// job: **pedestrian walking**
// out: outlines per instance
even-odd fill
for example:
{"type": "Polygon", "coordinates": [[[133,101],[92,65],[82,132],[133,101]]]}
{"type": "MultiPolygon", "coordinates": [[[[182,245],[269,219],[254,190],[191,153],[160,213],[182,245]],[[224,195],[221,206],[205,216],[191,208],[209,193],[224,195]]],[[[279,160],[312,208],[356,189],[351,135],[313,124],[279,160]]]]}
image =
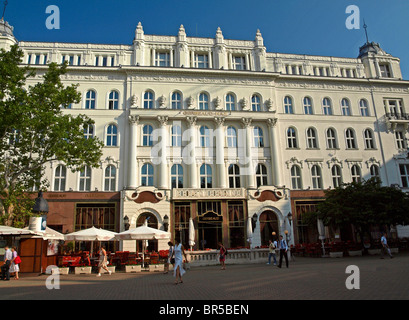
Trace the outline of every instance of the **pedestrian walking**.
{"type": "Polygon", "coordinates": [[[279,263],[278,267],[281,268],[282,264],[282,259],[284,255],[284,257],[286,262],[286,266],[287,268],[289,267],[288,262],[288,254],[287,256],[288,246],[286,240],[283,239],[283,236],[280,235],[278,244],[280,251],[280,256],[279,263]]]}
{"type": "Polygon", "coordinates": [[[219,260],[221,264],[221,270],[225,270],[225,263],[226,255],[227,251],[223,244],[220,241],[218,244],[220,248],[219,256],[219,260]]]}
{"type": "Polygon", "coordinates": [[[185,262],[188,263],[187,257],[185,252],[184,247],[179,241],[178,239],[175,239],[175,244],[173,252],[174,252],[173,255],[175,260],[174,271],[175,283],[173,284],[177,285],[179,283],[183,283],[182,277],[186,271],[184,270],[183,265],[183,255],[185,258],[185,262]],[[180,281],[178,283],[178,279],[179,277],[180,281]]]}
{"type": "Polygon", "coordinates": [[[20,263],[19,259],[20,259],[17,252],[16,247],[12,247],[11,251],[12,253],[12,258],[9,271],[10,274],[14,273],[14,279],[17,280],[19,279],[18,272],[19,274],[19,263],[20,263]]]}
{"type": "Polygon", "coordinates": [[[9,271],[11,263],[12,257],[12,253],[8,246],[5,246],[5,252],[3,262],[4,260],[4,264],[1,268],[2,274],[2,280],[9,281],[10,279],[10,275],[9,271]]]}
{"type": "Polygon", "coordinates": [[[270,265],[271,263],[271,257],[273,257],[274,261],[274,265],[277,265],[276,255],[275,250],[277,247],[277,242],[275,241],[269,240],[269,250],[268,261],[267,265],[270,265]]]}
{"type": "Polygon", "coordinates": [[[391,258],[393,258],[392,254],[387,242],[387,234],[385,233],[383,233],[383,236],[381,238],[381,242],[382,246],[381,251],[381,259],[384,259],[385,251],[389,256],[391,258]]]}
{"type": "Polygon", "coordinates": [[[172,264],[174,267],[175,261],[175,260],[173,256],[174,247],[172,242],[170,241],[168,242],[169,250],[168,257],[165,264],[165,270],[164,274],[167,274],[169,270],[169,264],[172,264]]]}
{"type": "Polygon", "coordinates": [[[100,247],[99,255],[98,272],[97,277],[100,277],[101,275],[101,269],[102,269],[106,270],[109,274],[110,276],[112,272],[107,268],[107,255],[106,251],[104,247],[100,247]]]}

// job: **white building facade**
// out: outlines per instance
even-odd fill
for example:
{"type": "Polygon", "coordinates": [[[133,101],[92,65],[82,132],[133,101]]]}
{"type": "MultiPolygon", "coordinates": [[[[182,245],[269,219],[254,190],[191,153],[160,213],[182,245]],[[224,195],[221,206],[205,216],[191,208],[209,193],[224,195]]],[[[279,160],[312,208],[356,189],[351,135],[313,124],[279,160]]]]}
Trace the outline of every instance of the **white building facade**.
{"type": "MultiPolygon", "coordinates": [[[[141,22],[136,28],[132,45],[53,43],[17,41],[12,35],[12,30],[3,22],[0,47],[5,49],[17,42],[25,54],[23,63],[32,66],[37,72],[36,82],[46,70],[48,62],[69,63],[68,73],[61,78],[65,84],[78,83],[82,98],[81,103],[71,105],[64,111],[71,114],[85,114],[95,121],[95,125],[84,129],[84,138],[99,137],[105,144],[100,168],[74,173],[66,170],[63,163],[49,163],[46,173],[50,184],[49,194],[79,193],[78,204],[83,194],[112,192],[120,194],[112,228],[116,231],[124,231],[124,217],[129,218],[129,228],[141,225],[147,217],[151,226],[167,230],[187,244],[189,218],[193,219],[196,229],[195,248],[216,248],[219,241],[230,247],[249,246],[247,224],[251,221],[252,232],[251,247],[266,245],[273,234],[286,234],[291,243],[304,241],[301,216],[314,201],[323,198],[323,190],[348,182],[379,176],[385,185],[394,185],[406,191],[409,187],[409,163],[407,149],[407,133],[409,121],[409,82],[402,79],[399,59],[388,54],[375,43],[366,43],[359,49],[359,58],[348,58],[271,53],[266,50],[261,33],[257,31],[254,41],[225,39],[219,27],[214,38],[188,37],[182,25],[176,36],[145,35],[141,22]]],[[[63,214],[74,215],[72,229],[84,228],[77,205],[75,211],[63,214]]],[[[135,250],[135,243],[123,243],[124,250],[135,250]]],[[[158,243],[157,249],[167,249],[166,243],[158,243]]]]}

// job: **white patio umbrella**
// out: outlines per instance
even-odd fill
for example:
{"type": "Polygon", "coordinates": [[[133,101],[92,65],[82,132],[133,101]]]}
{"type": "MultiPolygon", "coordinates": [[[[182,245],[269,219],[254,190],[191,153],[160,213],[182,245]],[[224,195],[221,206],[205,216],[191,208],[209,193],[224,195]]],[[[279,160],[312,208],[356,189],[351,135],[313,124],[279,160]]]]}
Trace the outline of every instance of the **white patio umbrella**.
{"type": "Polygon", "coordinates": [[[0,225],[0,236],[12,236],[29,235],[33,235],[36,233],[32,231],[27,229],[23,229],[6,226],[0,225]]]}
{"type": "Polygon", "coordinates": [[[319,235],[319,239],[320,239],[322,244],[323,256],[325,256],[325,254],[324,239],[326,238],[325,233],[325,228],[322,219],[317,219],[317,226],[319,235]]]}
{"type": "MultiPolygon", "coordinates": [[[[250,250],[251,250],[251,246],[253,237],[252,222],[252,218],[250,217],[248,217],[247,222],[247,241],[250,245],[250,250]]],[[[250,261],[251,259],[251,252],[250,253],[250,261]]]]}
{"type": "MultiPolygon", "coordinates": [[[[33,238],[41,238],[44,240],[65,240],[65,236],[62,234],[52,229],[53,228],[46,227],[45,231],[43,232],[34,232],[32,239],[33,238]]],[[[25,230],[28,230],[28,227],[26,227],[25,230]]]]}
{"type": "Polygon", "coordinates": [[[193,220],[191,217],[189,220],[189,245],[192,251],[192,248],[195,244],[195,230],[193,220]]]}
{"type": "Polygon", "coordinates": [[[147,221],[145,221],[144,225],[116,234],[115,238],[119,240],[142,240],[143,248],[143,267],[144,265],[144,259],[145,245],[146,247],[145,240],[159,240],[170,239],[171,235],[170,233],[158,229],[152,228],[147,226],[147,221]]]}
{"type": "MultiPolygon", "coordinates": [[[[111,231],[98,228],[97,228],[93,227],[75,232],[65,235],[65,240],[68,241],[92,241],[90,242],[99,241],[112,241],[116,240],[115,235],[116,237],[117,233],[111,231]]],[[[91,247],[91,254],[92,256],[93,245],[91,247]]]]}

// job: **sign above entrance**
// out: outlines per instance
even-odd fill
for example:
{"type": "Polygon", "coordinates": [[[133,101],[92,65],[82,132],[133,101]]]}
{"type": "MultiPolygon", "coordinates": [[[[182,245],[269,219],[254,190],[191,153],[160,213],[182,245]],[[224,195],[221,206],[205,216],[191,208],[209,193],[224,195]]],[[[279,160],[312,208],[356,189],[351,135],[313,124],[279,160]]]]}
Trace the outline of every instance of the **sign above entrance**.
{"type": "Polygon", "coordinates": [[[218,214],[214,212],[208,212],[206,213],[198,216],[198,222],[222,222],[223,220],[223,216],[218,214]]]}
{"type": "Polygon", "coordinates": [[[182,188],[184,189],[173,189],[172,196],[172,200],[196,199],[216,199],[220,200],[221,199],[246,199],[246,194],[245,189],[241,188],[233,189],[188,189],[182,188]]]}

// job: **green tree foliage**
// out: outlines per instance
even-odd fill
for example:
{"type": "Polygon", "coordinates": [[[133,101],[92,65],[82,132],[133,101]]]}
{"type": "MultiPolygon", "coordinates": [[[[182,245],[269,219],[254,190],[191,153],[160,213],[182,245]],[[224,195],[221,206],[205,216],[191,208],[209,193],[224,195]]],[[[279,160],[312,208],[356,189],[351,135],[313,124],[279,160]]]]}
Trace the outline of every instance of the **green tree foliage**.
{"type": "Polygon", "coordinates": [[[11,199],[16,199],[24,192],[32,190],[33,186],[44,186],[47,182],[42,179],[46,163],[55,160],[62,161],[71,171],[79,171],[86,166],[97,167],[102,153],[102,143],[98,138],[84,139],[84,127],[94,122],[85,115],[72,115],[64,111],[64,107],[72,103],[78,103],[81,98],[80,94],[77,90],[78,85],[64,86],[60,78],[67,70],[67,64],[59,65],[53,63],[49,64],[47,71],[37,75],[34,70],[26,66],[21,66],[23,53],[17,46],[13,46],[9,51],[0,50],[0,177],[0,194],[2,201],[2,217],[10,224],[17,212],[14,212],[15,204],[11,199]],[[29,85],[27,81],[31,81],[34,85],[29,85]]]}

